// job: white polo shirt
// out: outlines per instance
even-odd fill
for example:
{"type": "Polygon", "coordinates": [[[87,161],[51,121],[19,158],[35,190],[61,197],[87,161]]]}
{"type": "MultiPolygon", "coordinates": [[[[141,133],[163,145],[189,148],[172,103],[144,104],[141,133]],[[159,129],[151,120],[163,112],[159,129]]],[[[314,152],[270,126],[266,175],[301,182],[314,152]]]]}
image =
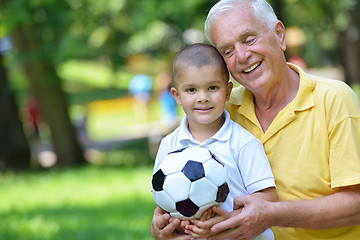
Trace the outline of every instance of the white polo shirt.
{"type": "Polygon", "coordinates": [[[224,110],[225,120],[223,125],[215,135],[204,142],[200,142],[194,139],[188,129],[188,123],[186,115],[183,119],[180,126],[171,133],[162,139],[155,161],[154,171],[162,160],[168,153],[185,147],[194,146],[200,146],[209,149],[212,153],[216,155],[218,159],[224,163],[228,174],[228,183],[230,191],[228,196],[222,207],[229,212],[233,210],[233,201],[236,196],[250,194],[271,187],[275,187],[275,182],[270,165],[264,151],[262,143],[245,129],[238,124],[231,120],[228,112],[224,110]]]}

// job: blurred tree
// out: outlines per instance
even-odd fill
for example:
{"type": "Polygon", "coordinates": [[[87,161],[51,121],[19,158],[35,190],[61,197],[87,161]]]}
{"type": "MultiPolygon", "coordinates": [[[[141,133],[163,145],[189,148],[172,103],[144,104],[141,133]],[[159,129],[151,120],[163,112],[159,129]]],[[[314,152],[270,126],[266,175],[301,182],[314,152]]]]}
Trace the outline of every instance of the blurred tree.
{"type": "Polygon", "coordinates": [[[347,7],[346,11],[348,18],[348,25],[345,29],[340,29],[337,44],[337,48],[340,58],[340,62],[344,69],[346,82],[351,85],[356,84],[360,85],[360,19],[359,15],[360,11],[360,1],[351,1],[347,7]]]}
{"type": "MultiPolygon", "coordinates": [[[[11,33],[16,47],[18,57],[28,78],[32,92],[39,102],[42,113],[51,130],[54,146],[60,165],[67,165],[84,162],[81,149],[76,141],[76,135],[68,114],[68,107],[65,94],[62,89],[62,83],[56,72],[56,67],[70,59],[91,59],[110,66],[114,71],[125,64],[129,56],[136,54],[145,54],[160,57],[175,53],[187,44],[206,41],[203,37],[203,26],[208,11],[218,0],[165,0],[67,0],[63,1],[47,0],[0,0],[3,8],[0,17],[0,34],[11,33]]],[[[353,0],[336,1],[330,4],[327,0],[269,0],[277,13],[287,26],[299,26],[307,35],[304,57],[309,66],[319,66],[342,63],[345,69],[348,83],[359,81],[359,16],[359,1],[353,0]]],[[[154,71],[153,65],[150,70],[154,71]]]]}
{"type": "Polygon", "coordinates": [[[90,18],[78,18],[76,26],[82,26],[88,35],[87,42],[92,53],[106,60],[109,65],[115,70],[124,64],[128,56],[135,54],[147,54],[158,57],[165,56],[172,52],[177,52],[186,44],[190,43],[183,35],[186,30],[193,29],[198,31],[202,38],[196,38],[196,32],[192,36],[195,41],[204,41],[202,33],[204,22],[208,11],[217,0],[204,1],[202,0],[169,0],[165,1],[155,0],[140,0],[136,1],[122,0],[100,0],[96,1],[90,1],[86,3],[83,1],[78,9],[72,9],[76,12],[80,9],[85,10],[90,18]]]}
{"type": "Polygon", "coordinates": [[[11,34],[16,51],[17,57],[28,80],[32,94],[38,101],[42,114],[50,129],[54,148],[58,159],[58,164],[63,166],[81,163],[85,161],[68,114],[68,105],[62,87],[62,83],[56,72],[56,67],[67,60],[75,58],[104,59],[115,70],[124,63],[126,58],[132,54],[145,53],[154,55],[177,51],[183,46],[185,41],[182,35],[185,30],[202,28],[206,13],[203,9],[208,9],[217,1],[187,0],[182,1],[172,0],[167,1],[151,0],[128,1],[124,0],[100,0],[96,1],[82,0],[66,1],[44,0],[1,0],[3,10],[0,16],[1,28],[11,34]]]}
{"type": "Polygon", "coordinates": [[[287,21],[287,26],[298,26],[305,32],[307,40],[304,49],[304,58],[309,66],[314,66],[341,65],[344,70],[345,75],[345,79],[348,84],[360,84],[360,19],[358,15],[360,11],[360,1],[356,0],[333,1],[330,5],[328,0],[319,0],[315,1],[311,0],[285,0],[286,2],[284,9],[287,21]]]}
{"type": "Polygon", "coordinates": [[[2,110],[2,114],[0,114],[0,131],[1,135],[0,142],[0,171],[7,169],[7,168],[18,169],[30,168],[30,151],[28,143],[25,134],[23,130],[23,126],[20,120],[17,106],[14,94],[11,90],[4,65],[3,64],[3,56],[0,50],[0,109],[2,110]]]}
{"type": "Polygon", "coordinates": [[[85,162],[82,150],[77,139],[75,130],[71,122],[68,112],[68,105],[59,79],[56,72],[56,67],[59,62],[58,47],[60,46],[62,38],[66,33],[70,19],[69,14],[69,7],[67,3],[63,1],[33,0],[15,0],[11,1],[2,1],[4,6],[2,20],[6,25],[7,29],[11,35],[18,55],[18,58],[29,81],[31,90],[33,95],[38,101],[42,114],[49,126],[51,132],[54,149],[57,156],[57,165],[62,166],[68,166],[85,162]]]}
{"type": "Polygon", "coordinates": [[[271,0],[273,1],[269,1],[269,2],[272,6],[279,20],[283,22],[286,26],[286,20],[283,12],[284,10],[284,5],[283,0],[271,0]]]}

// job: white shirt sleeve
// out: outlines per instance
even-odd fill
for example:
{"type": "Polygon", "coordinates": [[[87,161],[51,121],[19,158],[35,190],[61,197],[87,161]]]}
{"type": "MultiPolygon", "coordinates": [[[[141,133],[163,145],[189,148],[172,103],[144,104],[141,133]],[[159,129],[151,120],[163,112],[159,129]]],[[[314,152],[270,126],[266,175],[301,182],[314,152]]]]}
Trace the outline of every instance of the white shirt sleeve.
{"type": "Polygon", "coordinates": [[[243,147],[240,152],[238,157],[239,161],[239,169],[241,169],[241,173],[245,187],[249,194],[251,194],[262,189],[270,187],[275,187],[275,183],[273,173],[272,173],[270,164],[265,154],[262,143],[257,139],[254,138],[245,145],[243,147]]]}

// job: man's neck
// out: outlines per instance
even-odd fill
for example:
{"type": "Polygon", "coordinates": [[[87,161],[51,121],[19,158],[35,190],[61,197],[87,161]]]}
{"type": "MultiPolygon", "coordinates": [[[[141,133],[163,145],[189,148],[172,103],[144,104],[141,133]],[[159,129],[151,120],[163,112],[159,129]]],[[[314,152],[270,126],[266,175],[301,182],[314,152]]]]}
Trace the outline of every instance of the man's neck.
{"type": "Polygon", "coordinates": [[[278,83],[276,87],[273,87],[264,92],[254,93],[254,98],[255,112],[264,133],[265,133],[268,128],[279,112],[292,101],[295,97],[297,93],[299,88],[300,78],[297,72],[289,68],[288,73],[284,76],[288,76],[278,83]]]}

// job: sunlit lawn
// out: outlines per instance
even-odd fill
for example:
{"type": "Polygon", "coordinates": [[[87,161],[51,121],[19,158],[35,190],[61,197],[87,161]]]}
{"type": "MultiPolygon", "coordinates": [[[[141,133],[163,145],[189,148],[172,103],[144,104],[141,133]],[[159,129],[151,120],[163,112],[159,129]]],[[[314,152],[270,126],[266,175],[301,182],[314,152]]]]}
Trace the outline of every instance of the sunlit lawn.
{"type": "Polygon", "coordinates": [[[150,189],[151,167],[129,168],[102,168],[90,166],[82,168],[67,170],[52,170],[44,172],[15,174],[11,173],[0,175],[0,239],[9,240],[36,240],[49,239],[53,240],[78,239],[84,239],[88,240],[95,239],[107,240],[114,239],[152,239],[150,232],[150,226],[154,205],[150,189]]]}
{"type": "MultiPolygon", "coordinates": [[[[151,166],[126,168],[124,166],[137,166],[140,163],[150,163],[154,160],[147,154],[147,141],[143,139],[128,146],[103,153],[102,161],[97,164],[122,166],[115,168],[90,166],[68,170],[53,170],[15,174],[10,172],[0,173],[0,240],[74,240],[81,239],[90,240],[94,239],[111,240],[152,239],[150,232],[150,226],[154,205],[150,190],[151,166]]],[[[102,68],[95,64],[71,62],[59,68],[59,72],[65,83],[65,88],[71,104],[70,113],[73,119],[80,120],[87,113],[87,128],[89,136],[92,140],[100,141],[119,137],[138,128],[139,121],[134,114],[131,100],[127,95],[126,86],[132,75],[125,71],[116,74],[118,82],[111,82],[111,74],[108,69],[102,68]]],[[[151,105],[150,112],[152,121],[159,121],[161,114],[159,106],[155,99],[151,105]]],[[[20,99],[25,98],[26,86],[23,82],[19,81],[18,85],[24,84],[19,89],[20,99]]],[[[360,86],[354,86],[354,90],[360,95],[360,86]]]]}
{"type": "MultiPolygon", "coordinates": [[[[123,167],[103,167],[90,164],[86,167],[63,170],[51,170],[16,173],[8,172],[0,173],[0,240],[53,240],[102,239],[106,240],[129,239],[152,239],[150,232],[150,227],[153,210],[155,205],[150,190],[150,182],[152,170],[152,160],[147,152],[147,139],[141,139],[125,147],[113,149],[102,153],[102,161],[96,163],[102,165],[123,167]],[[139,163],[148,163],[149,167],[138,166],[139,163]]],[[[114,85],[106,79],[110,79],[108,70],[96,68],[94,64],[90,66],[79,63],[73,63],[59,70],[64,81],[65,88],[70,100],[70,114],[75,121],[81,121],[82,117],[87,114],[87,124],[89,137],[93,140],[105,140],[119,137],[122,133],[122,129],[126,129],[131,125],[139,124],[134,117],[132,103],[128,96],[126,87],[131,75],[125,71],[118,74],[118,82],[114,85]],[[95,70],[89,74],[89,69],[95,70]],[[83,76],[79,72],[88,74],[83,76]]],[[[26,99],[27,83],[20,80],[13,85],[17,87],[20,103],[26,99]]],[[[152,119],[159,119],[159,108],[155,101],[152,105],[151,114],[152,119]]]]}

